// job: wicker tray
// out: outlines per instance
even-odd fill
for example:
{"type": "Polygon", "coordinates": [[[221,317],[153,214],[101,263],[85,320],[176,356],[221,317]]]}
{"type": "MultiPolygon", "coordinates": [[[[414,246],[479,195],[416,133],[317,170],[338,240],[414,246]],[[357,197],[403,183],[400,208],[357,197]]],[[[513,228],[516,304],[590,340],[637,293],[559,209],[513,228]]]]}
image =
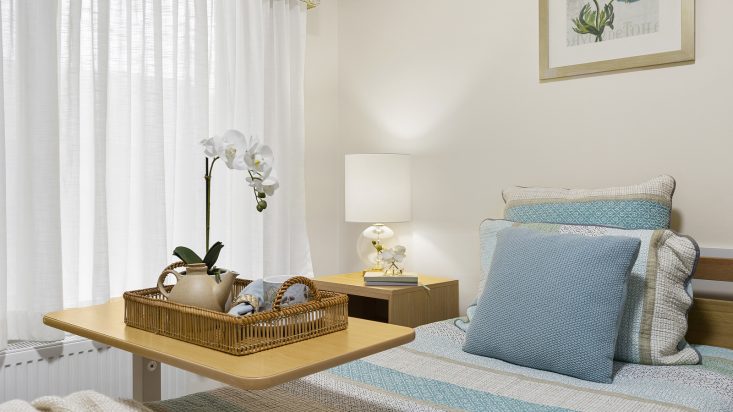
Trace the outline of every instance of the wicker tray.
{"type": "MultiPolygon", "coordinates": [[[[167,301],[157,288],[152,288],[126,292],[123,294],[125,305],[125,323],[129,326],[235,355],[245,355],[334,332],[346,329],[348,322],[348,297],[342,294],[318,290],[309,278],[298,276],[287,280],[279,290],[272,310],[239,317],[231,316],[223,313],[167,301]],[[295,283],[302,283],[310,289],[314,300],[291,306],[281,307],[280,302],[287,288],[295,283]]],[[[250,280],[236,279],[233,288],[233,296],[237,296],[250,280]]],[[[169,291],[174,286],[165,286],[169,291]]]]}

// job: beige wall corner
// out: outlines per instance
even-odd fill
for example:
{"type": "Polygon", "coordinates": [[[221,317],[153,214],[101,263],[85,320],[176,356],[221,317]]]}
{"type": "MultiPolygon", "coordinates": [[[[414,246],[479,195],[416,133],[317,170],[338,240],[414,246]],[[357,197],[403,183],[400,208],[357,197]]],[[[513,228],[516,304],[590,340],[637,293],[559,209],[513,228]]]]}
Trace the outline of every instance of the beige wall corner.
{"type": "MultiPolygon", "coordinates": [[[[479,275],[478,226],[483,218],[501,216],[501,189],[512,184],[591,188],[638,183],[662,173],[673,175],[679,184],[674,198],[674,229],[694,237],[705,248],[733,248],[733,169],[729,158],[733,150],[731,108],[733,60],[728,39],[733,38],[733,27],[725,21],[733,12],[733,2],[697,2],[696,57],[695,64],[609,74],[545,83],[538,82],[538,9],[536,1],[490,1],[386,0],[338,1],[337,78],[322,79],[337,91],[337,97],[324,99],[338,107],[337,132],[333,134],[345,153],[399,152],[413,155],[413,202],[408,269],[460,279],[462,309],[473,300],[479,275]]],[[[335,221],[340,227],[341,244],[342,270],[353,269],[353,243],[359,228],[340,219],[328,219],[323,209],[311,221],[335,221]]],[[[308,200],[334,212],[311,178],[310,168],[308,200]]],[[[332,183],[342,185],[343,167],[338,159],[330,171],[320,170],[332,183]]],[[[315,259],[321,259],[333,243],[313,244],[315,259]]],[[[344,199],[336,197],[340,209],[344,199]]]]}
{"type": "Polygon", "coordinates": [[[323,0],[319,6],[308,11],[305,77],[305,135],[306,139],[305,152],[306,216],[314,270],[316,275],[338,273],[340,269],[340,257],[343,253],[339,241],[339,235],[343,222],[343,153],[342,144],[338,131],[338,2],[334,0],[323,0]]]}

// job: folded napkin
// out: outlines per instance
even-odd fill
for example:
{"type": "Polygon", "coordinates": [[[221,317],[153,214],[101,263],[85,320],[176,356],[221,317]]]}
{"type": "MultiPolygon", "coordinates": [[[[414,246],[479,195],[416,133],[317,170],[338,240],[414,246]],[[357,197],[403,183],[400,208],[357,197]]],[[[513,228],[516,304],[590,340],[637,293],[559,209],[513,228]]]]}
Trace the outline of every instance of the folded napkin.
{"type": "Polygon", "coordinates": [[[253,281],[246,286],[235,299],[232,304],[234,304],[228,313],[229,315],[238,316],[248,315],[257,311],[263,306],[263,299],[264,293],[263,280],[259,279],[253,281]]]}

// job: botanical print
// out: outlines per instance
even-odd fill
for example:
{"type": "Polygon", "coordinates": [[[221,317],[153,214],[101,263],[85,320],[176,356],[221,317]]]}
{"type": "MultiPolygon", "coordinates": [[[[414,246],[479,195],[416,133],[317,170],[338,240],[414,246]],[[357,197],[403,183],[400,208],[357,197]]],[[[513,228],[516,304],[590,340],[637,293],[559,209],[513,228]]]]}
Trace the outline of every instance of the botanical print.
{"type": "Polygon", "coordinates": [[[645,35],[657,32],[659,28],[659,0],[567,0],[567,47],[575,46],[618,39],[645,35]]]}

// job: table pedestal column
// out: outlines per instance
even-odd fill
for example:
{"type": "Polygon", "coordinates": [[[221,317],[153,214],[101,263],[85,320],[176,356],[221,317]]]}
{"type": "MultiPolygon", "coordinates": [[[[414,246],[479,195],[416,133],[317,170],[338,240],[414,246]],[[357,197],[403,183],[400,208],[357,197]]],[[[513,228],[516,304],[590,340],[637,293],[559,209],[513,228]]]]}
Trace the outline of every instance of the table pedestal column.
{"type": "Polygon", "coordinates": [[[144,402],[157,401],[161,400],[161,366],[159,362],[155,361],[133,354],[133,366],[132,370],[133,380],[133,399],[140,402],[144,402]]]}

